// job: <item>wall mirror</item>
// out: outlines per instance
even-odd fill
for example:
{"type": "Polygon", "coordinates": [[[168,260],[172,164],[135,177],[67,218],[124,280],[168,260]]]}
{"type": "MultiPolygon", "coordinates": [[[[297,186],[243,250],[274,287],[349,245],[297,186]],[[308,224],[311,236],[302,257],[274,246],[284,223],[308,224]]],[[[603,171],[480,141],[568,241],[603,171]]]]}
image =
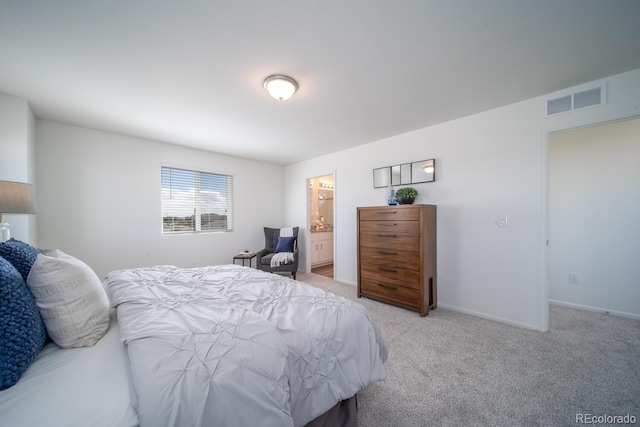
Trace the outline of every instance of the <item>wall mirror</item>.
{"type": "Polygon", "coordinates": [[[396,186],[401,184],[401,169],[400,165],[396,165],[391,167],[391,184],[392,186],[396,186]]]}
{"type": "Polygon", "coordinates": [[[390,167],[382,167],[384,168],[373,169],[373,176],[374,188],[388,187],[390,184],[390,167]]]}
{"type": "Polygon", "coordinates": [[[407,163],[408,164],[404,164],[400,165],[400,184],[402,185],[411,184],[412,182],[411,164],[407,163]]]}
{"type": "Polygon", "coordinates": [[[428,160],[420,161],[411,163],[411,183],[433,182],[435,179],[435,159],[430,159],[428,160]]]}
{"type": "Polygon", "coordinates": [[[412,183],[411,176],[411,166],[410,162],[405,164],[391,166],[391,186],[394,186],[410,184],[412,183]]]}

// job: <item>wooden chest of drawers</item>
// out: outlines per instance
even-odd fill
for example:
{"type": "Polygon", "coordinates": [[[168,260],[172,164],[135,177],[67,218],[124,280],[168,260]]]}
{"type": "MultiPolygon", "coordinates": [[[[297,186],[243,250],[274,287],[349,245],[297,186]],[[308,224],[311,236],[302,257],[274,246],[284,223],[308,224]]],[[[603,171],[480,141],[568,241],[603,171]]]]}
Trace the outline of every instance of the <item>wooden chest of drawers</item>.
{"type": "Polygon", "coordinates": [[[357,297],[363,296],[396,305],[419,312],[421,316],[426,316],[430,308],[435,308],[437,304],[436,251],[436,205],[427,205],[414,204],[383,207],[357,207],[358,235],[358,272],[357,297]]]}

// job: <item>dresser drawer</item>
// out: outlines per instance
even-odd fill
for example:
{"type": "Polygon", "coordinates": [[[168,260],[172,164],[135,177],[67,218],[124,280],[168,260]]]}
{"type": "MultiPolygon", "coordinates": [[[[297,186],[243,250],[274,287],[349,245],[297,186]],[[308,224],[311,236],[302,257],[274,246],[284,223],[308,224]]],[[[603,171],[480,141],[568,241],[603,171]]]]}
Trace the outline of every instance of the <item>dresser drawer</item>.
{"type": "Polygon", "coordinates": [[[367,232],[361,231],[359,234],[359,245],[363,248],[368,247],[409,251],[418,251],[420,248],[420,234],[399,233],[389,232],[367,232]]]}
{"type": "Polygon", "coordinates": [[[419,221],[383,221],[374,220],[370,221],[360,221],[360,230],[361,232],[402,233],[418,234],[420,231],[420,225],[419,221]]]}
{"type": "Polygon", "coordinates": [[[420,212],[418,209],[404,208],[373,208],[371,209],[361,209],[359,212],[359,217],[360,221],[390,220],[420,220],[420,212]]]}
{"type": "Polygon", "coordinates": [[[416,270],[407,270],[400,268],[394,268],[387,265],[383,265],[370,263],[362,263],[360,270],[360,278],[372,281],[380,281],[398,286],[416,289],[420,289],[421,285],[420,278],[420,272],[416,270]]]}
{"type": "Polygon", "coordinates": [[[362,247],[359,254],[362,265],[367,264],[373,264],[387,267],[393,269],[403,269],[419,271],[421,266],[421,259],[418,252],[386,248],[362,247]]]}
{"type": "Polygon", "coordinates": [[[371,297],[371,298],[398,304],[416,309],[420,309],[420,291],[421,290],[398,286],[380,281],[372,280],[361,278],[361,295],[371,297]]]}

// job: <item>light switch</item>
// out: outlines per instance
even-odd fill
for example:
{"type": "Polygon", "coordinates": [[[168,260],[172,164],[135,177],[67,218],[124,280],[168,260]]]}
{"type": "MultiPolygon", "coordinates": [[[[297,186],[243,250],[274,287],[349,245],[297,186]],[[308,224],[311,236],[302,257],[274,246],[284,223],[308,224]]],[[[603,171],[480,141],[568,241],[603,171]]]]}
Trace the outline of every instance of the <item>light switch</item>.
{"type": "Polygon", "coordinates": [[[508,227],[508,218],[505,214],[505,216],[501,216],[499,217],[498,226],[501,227],[508,227]]]}

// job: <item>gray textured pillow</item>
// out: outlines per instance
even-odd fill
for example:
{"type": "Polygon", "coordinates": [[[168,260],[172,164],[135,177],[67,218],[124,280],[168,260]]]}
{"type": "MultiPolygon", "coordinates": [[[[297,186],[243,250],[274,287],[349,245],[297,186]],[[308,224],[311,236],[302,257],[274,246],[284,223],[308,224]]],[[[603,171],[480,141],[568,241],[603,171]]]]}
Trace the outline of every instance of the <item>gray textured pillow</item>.
{"type": "Polygon", "coordinates": [[[90,267],[81,261],[57,249],[46,253],[38,255],[27,278],[27,285],[35,297],[36,302],[49,336],[57,345],[63,348],[82,347],[91,347],[104,336],[109,327],[109,304],[107,296],[100,280],[90,267]]]}

